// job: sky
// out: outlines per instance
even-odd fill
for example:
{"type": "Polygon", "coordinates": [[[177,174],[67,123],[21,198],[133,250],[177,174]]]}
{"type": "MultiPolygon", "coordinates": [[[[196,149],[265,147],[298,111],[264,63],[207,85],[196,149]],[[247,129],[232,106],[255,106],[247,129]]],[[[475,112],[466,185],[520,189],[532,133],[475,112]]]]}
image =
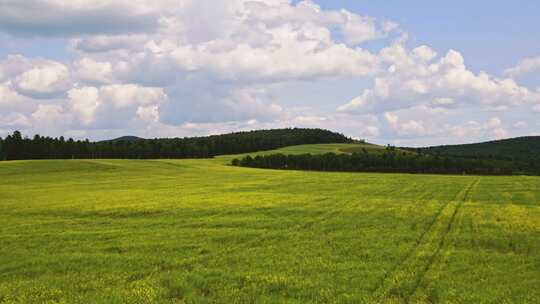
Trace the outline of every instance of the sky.
{"type": "Polygon", "coordinates": [[[540,1],[459,1],[255,0],[0,0],[0,137],[18,130],[29,136],[36,134],[98,140],[130,135],[150,138],[196,136],[245,130],[290,127],[324,128],[376,143],[413,146],[465,143],[529,135],[540,135],[540,23],[540,1]]]}

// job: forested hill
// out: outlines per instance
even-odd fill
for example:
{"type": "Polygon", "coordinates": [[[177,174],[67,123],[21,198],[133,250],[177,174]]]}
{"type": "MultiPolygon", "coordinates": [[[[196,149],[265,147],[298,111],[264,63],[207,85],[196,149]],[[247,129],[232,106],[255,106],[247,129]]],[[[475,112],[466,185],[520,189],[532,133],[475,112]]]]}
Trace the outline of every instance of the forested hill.
{"type": "Polygon", "coordinates": [[[248,167],[296,170],[363,172],[429,173],[458,174],[499,175],[540,175],[540,137],[522,137],[512,139],[473,144],[419,148],[396,148],[388,145],[385,149],[370,150],[364,149],[349,149],[350,153],[342,154],[329,153],[315,155],[311,154],[295,155],[273,154],[250,156],[232,160],[231,165],[248,167]]]}
{"type": "Polygon", "coordinates": [[[202,137],[154,139],[135,139],[131,137],[120,138],[113,140],[94,142],[69,139],[45,137],[36,135],[31,138],[25,137],[17,131],[5,138],[0,138],[0,160],[43,159],[59,159],[116,158],[143,159],[172,158],[205,158],[219,155],[244,153],[275,149],[293,145],[333,143],[345,143],[353,141],[341,134],[321,129],[288,128],[286,129],[260,130],[202,137]]]}
{"type": "Polygon", "coordinates": [[[413,151],[436,155],[447,156],[452,156],[482,159],[516,160],[523,161],[540,161],[540,136],[529,136],[480,143],[456,145],[437,146],[422,148],[405,148],[413,151]]]}
{"type": "Polygon", "coordinates": [[[107,141],[111,141],[115,142],[124,141],[132,141],[143,140],[143,138],[135,136],[124,136],[109,140],[104,140],[107,141]]]}

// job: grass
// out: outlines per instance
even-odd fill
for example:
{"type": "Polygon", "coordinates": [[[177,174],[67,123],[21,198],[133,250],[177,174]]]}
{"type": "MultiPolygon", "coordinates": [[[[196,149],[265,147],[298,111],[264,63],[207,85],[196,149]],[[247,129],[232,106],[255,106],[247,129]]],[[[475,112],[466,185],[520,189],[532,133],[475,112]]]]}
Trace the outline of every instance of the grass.
{"type": "Polygon", "coordinates": [[[301,145],[291,146],[278,149],[275,150],[263,151],[252,153],[247,153],[232,155],[226,155],[215,157],[218,159],[229,161],[233,158],[240,158],[247,155],[267,155],[276,153],[289,154],[304,154],[308,153],[315,154],[334,153],[338,154],[345,153],[351,153],[356,150],[361,151],[362,147],[367,147],[372,149],[369,151],[377,151],[380,149],[384,149],[384,147],[368,144],[356,144],[336,143],[334,144],[323,144],[301,145]]]}
{"type": "MultiPolygon", "coordinates": [[[[231,156],[205,160],[87,160],[2,162],[0,168],[0,303],[408,303],[446,302],[451,303],[539,303],[540,296],[540,177],[496,177],[306,172],[250,169],[226,165],[231,156]]],[[[300,153],[342,148],[340,144],[311,147],[291,147],[286,149],[300,153]]]]}
{"type": "MultiPolygon", "coordinates": [[[[368,143],[335,143],[333,144],[311,144],[291,146],[273,150],[250,153],[245,153],[233,155],[227,155],[217,156],[216,158],[228,163],[234,158],[241,158],[248,155],[254,156],[257,155],[266,155],[278,153],[288,155],[295,154],[293,155],[302,154],[317,154],[332,153],[341,154],[345,153],[348,154],[358,152],[368,151],[370,153],[383,153],[387,147],[368,143]]],[[[409,154],[413,152],[405,152],[409,154]]]]}

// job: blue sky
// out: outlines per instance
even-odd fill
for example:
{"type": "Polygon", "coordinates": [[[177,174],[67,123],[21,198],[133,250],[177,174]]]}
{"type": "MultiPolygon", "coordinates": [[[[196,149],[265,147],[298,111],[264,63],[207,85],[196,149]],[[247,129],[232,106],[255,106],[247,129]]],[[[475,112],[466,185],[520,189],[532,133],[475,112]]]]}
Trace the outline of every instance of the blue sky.
{"type": "Polygon", "coordinates": [[[38,132],[46,135],[98,139],[129,134],[149,137],[201,135],[249,129],[297,126],[326,128],[379,143],[424,145],[481,141],[507,137],[540,134],[540,40],[538,36],[540,3],[535,1],[347,1],[223,0],[219,1],[165,0],[133,2],[126,0],[73,1],[32,0],[26,1],[8,0],[0,9],[0,136],[18,129],[29,135],[38,132]]]}
{"type": "MultiPolygon", "coordinates": [[[[387,18],[397,22],[410,33],[410,45],[427,44],[438,50],[457,49],[465,55],[469,66],[475,70],[483,70],[493,73],[498,73],[507,68],[514,65],[523,58],[537,56],[540,52],[540,39],[537,32],[540,27],[540,2],[532,0],[512,1],[503,1],[499,0],[491,1],[482,0],[474,1],[421,1],[417,0],[409,1],[367,1],[326,0],[318,2],[322,7],[332,9],[346,8],[358,12],[372,16],[387,18]]],[[[540,85],[540,81],[535,84],[540,85]]]]}

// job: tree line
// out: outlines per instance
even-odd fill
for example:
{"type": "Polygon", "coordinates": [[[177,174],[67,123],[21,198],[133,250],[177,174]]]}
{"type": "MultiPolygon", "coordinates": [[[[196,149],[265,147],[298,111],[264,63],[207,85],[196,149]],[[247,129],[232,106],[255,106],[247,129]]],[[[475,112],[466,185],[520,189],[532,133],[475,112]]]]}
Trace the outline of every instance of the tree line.
{"type": "Polygon", "coordinates": [[[25,137],[18,130],[4,138],[0,138],[0,160],[62,159],[97,159],[101,158],[120,159],[149,159],[172,158],[209,158],[217,155],[246,153],[279,148],[292,145],[330,143],[345,143],[353,141],[341,134],[321,129],[293,128],[285,129],[259,130],[201,137],[170,138],[156,139],[123,139],[92,142],[88,140],[75,140],[71,138],[67,139],[63,137],[49,137],[36,135],[31,138],[25,137]]]}
{"type": "Polygon", "coordinates": [[[370,153],[366,151],[349,154],[337,154],[333,153],[319,154],[286,155],[282,154],[258,155],[254,157],[248,155],[240,159],[232,159],[232,165],[237,166],[274,169],[354,172],[382,172],[405,173],[450,174],[500,175],[525,174],[540,175],[540,168],[532,170],[525,168],[525,164],[503,161],[483,160],[468,158],[448,157],[426,154],[409,153],[393,149],[388,149],[383,153],[370,153]]]}
{"type": "Polygon", "coordinates": [[[459,157],[483,159],[489,159],[513,161],[519,161],[532,163],[540,161],[540,136],[528,136],[471,144],[453,145],[436,146],[421,148],[400,148],[402,149],[436,155],[434,154],[454,157],[459,157]]]}

